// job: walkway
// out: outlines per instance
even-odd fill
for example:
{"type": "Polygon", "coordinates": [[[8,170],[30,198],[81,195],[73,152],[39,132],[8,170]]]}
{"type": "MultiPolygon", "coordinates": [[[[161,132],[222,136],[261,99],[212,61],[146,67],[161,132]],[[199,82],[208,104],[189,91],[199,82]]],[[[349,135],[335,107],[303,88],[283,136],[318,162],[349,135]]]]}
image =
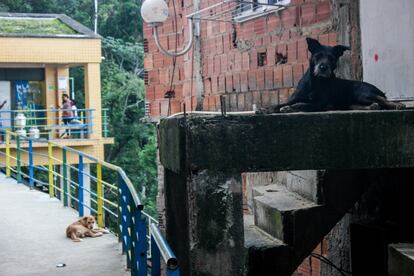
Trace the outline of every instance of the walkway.
{"type": "Polygon", "coordinates": [[[114,235],[108,234],[95,239],[87,238],[81,243],[76,243],[66,238],[65,233],[66,226],[79,218],[74,210],[62,207],[61,203],[56,199],[50,199],[47,194],[32,190],[21,184],[16,184],[15,180],[6,178],[0,171],[0,275],[4,276],[25,275],[100,275],[131,275],[125,268],[125,256],[121,255],[120,245],[114,235]],[[57,265],[64,263],[65,267],[58,268],[57,265]]]}

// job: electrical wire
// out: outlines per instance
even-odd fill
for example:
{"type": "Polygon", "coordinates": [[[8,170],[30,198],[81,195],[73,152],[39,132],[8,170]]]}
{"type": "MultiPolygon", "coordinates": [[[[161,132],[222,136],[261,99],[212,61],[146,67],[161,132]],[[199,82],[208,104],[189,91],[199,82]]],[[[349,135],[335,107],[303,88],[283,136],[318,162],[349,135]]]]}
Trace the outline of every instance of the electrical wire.
{"type": "Polygon", "coordinates": [[[352,275],[352,272],[344,270],[345,269],[340,268],[337,266],[335,264],[325,257],[323,255],[315,253],[311,253],[311,255],[310,256],[317,259],[334,268],[343,276],[352,275]]]}
{"type": "MultiPolygon", "coordinates": [[[[175,2],[176,1],[172,0],[173,7],[174,13],[173,29],[174,29],[176,39],[175,40],[175,53],[176,51],[177,53],[179,36],[178,31],[178,19],[176,7],[175,2]]],[[[171,79],[170,84],[169,91],[173,91],[174,81],[175,74],[177,63],[177,57],[174,56],[173,59],[173,67],[171,79]]],[[[170,116],[171,114],[171,101],[172,97],[169,97],[168,100],[168,108],[167,115],[170,116]]]]}
{"type": "Polygon", "coordinates": [[[190,89],[190,103],[191,111],[194,110],[193,105],[193,101],[192,99],[193,95],[192,95],[194,84],[194,65],[195,51],[195,47],[194,45],[192,49],[191,66],[191,72],[190,89]]]}

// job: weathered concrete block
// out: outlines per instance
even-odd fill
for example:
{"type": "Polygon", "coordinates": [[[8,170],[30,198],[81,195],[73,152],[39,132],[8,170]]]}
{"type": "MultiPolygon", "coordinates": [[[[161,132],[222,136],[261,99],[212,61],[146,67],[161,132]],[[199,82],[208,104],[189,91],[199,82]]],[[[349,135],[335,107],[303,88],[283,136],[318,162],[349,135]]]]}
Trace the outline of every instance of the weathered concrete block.
{"type": "Polygon", "coordinates": [[[260,172],[256,173],[246,173],[242,174],[243,181],[245,186],[243,187],[243,191],[247,206],[250,212],[254,211],[253,210],[253,191],[255,187],[260,186],[264,186],[274,184],[279,184],[286,179],[286,172],[260,172]]]}
{"type": "Polygon", "coordinates": [[[246,254],[246,268],[245,275],[251,276],[262,275],[267,275],[271,271],[277,271],[278,275],[290,275],[296,266],[298,261],[295,262],[294,251],[285,244],[264,232],[254,225],[254,220],[252,215],[244,215],[244,237],[245,243],[244,243],[246,254]]]}
{"type": "Polygon", "coordinates": [[[306,248],[312,249],[328,232],[343,215],[351,208],[360,197],[364,190],[364,183],[369,175],[366,171],[340,170],[329,170],[324,172],[318,180],[318,184],[323,192],[323,205],[317,204],[313,201],[304,198],[296,193],[292,192],[284,185],[268,185],[255,187],[253,192],[255,224],[268,233],[287,244],[294,247],[300,252],[304,252],[306,248]]]}
{"type": "Polygon", "coordinates": [[[322,203],[322,177],[325,171],[317,170],[307,170],[303,171],[286,171],[286,185],[288,190],[296,193],[303,197],[316,203],[322,203]]]}
{"type": "Polygon", "coordinates": [[[189,226],[189,205],[187,197],[187,180],[186,175],[176,173],[165,168],[164,173],[165,212],[165,217],[166,237],[179,260],[180,264],[180,269],[183,275],[190,275],[190,260],[189,256],[190,247],[189,226]]]}
{"type": "Polygon", "coordinates": [[[307,170],[303,171],[288,171],[268,172],[246,173],[244,174],[245,184],[245,194],[249,208],[253,211],[253,191],[256,186],[265,186],[275,184],[286,186],[287,190],[294,192],[307,199],[319,204],[319,203],[323,203],[322,188],[322,182],[324,171],[307,170]]]}
{"type": "Polygon", "coordinates": [[[164,166],[175,171],[208,169],[222,171],[238,171],[242,172],[265,171],[337,169],[394,168],[414,166],[414,110],[402,111],[352,111],[313,113],[276,114],[261,116],[248,115],[244,116],[188,116],[184,118],[179,116],[161,121],[160,130],[161,161],[164,166]]]}
{"type": "Polygon", "coordinates": [[[257,194],[262,194],[254,197],[254,211],[255,225],[262,229],[274,237],[284,242],[285,243],[293,246],[295,242],[301,234],[307,232],[302,228],[307,225],[308,219],[301,214],[306,214],[308,215],[320,207],[314,203],[307,200],[291,192],[287,191],[286,187],[282,185],[269,185],[267,186],[257,187],[255,190],[257,194]]]}
{"type": "Polygon", "coordinates": [[[388,262],[389,276],[409,276],[414,275],[414,244],[390,244],[388,248],[388,262]]]}
{"type": "Polygon", "coordinates": [[[166,170],[165,175],[166,212],[167,236],[178,257],[184,275],[197,275],[212,276],[243,275],[244,265],[244,258],[239,255],[244,249],[243,231],[241,175],[228,173],[212,172],[205,170],[185,175],[166,170]]]}

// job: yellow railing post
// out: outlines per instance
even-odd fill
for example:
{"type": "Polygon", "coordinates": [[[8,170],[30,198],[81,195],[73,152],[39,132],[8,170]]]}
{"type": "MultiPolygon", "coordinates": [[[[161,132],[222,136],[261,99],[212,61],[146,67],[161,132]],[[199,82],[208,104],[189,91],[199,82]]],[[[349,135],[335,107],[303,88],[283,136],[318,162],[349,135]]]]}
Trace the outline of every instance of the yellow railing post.
{"type": "Polygon", "coordinates": [[[10,161],[10,130],[8,129],[6,129],[6,135],[5,139],[6,145],[6,176],[9,177],[11,176],[10,161]]]}
{"type": "Polygon", "coordinates": [[[49,195],[52,199],[54,196],[54,183],[53,166],[53,158],[52,160],[53,154],[53,147],[52,143],[48,142],[48,169],[49,187],[49,195]]]}
{"type": "Polygon", "coordinates": [[[104,227],[103,216],[103,193],[102,174],[102,165],[99,163],[96,164],[97,172],[97,212],[98,226],[100,227],[104,227]]]}

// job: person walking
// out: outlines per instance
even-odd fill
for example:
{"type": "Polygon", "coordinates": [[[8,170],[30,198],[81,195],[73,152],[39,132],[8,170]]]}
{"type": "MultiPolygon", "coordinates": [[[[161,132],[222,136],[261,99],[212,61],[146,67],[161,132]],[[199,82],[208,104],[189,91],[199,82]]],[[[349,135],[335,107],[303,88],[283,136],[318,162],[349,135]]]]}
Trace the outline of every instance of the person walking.
{"type": "MultiPolygon", "coordinates": [[[[68,126],[73,119],[73,114],[71,100],[70,100],[68,95],[67,94],[63,94],[62,97],[62,118],[64,125],[68,126]]],[[[67,127],[64,133],[59,137],[62,138],[65,134],[67,135],[66,138],[70,138],[70,132],[68,128],[67,127]]]]}

